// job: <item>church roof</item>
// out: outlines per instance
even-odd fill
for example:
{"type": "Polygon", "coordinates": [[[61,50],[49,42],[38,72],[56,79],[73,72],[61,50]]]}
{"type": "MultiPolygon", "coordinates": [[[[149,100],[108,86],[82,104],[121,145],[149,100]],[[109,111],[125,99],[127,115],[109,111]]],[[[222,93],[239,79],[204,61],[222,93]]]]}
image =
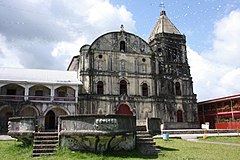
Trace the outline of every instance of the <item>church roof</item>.
{"type": "Polygon", "coordinates": [[[166,15],[166,12],[165,11],[161,11],[161,13],[156,25],[155,26],[153,31],[150,36],[148,40],[149,42],[154,39],[156,34],[161,33],[166,33],[181,34],[180,32],[169,19],[166,15]]]}
{"type": "Polygon", "coordinates": [[[76,85],[83,84],[77,78],[77,72],[73,71],[69,71],[49,70],[33,69],[13,68],[0,68],[0,81],[20,82],[39,83],[50,83],[67,84],[72,85],[70,84],[76,85]]]}

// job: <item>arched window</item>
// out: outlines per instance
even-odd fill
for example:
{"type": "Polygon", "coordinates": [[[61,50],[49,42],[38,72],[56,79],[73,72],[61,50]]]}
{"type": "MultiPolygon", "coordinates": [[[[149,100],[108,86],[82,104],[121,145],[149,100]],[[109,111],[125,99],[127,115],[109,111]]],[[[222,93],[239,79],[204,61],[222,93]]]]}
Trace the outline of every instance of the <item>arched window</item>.
{"type": "Polygon", "coordinates": [[[148,86],[145,82],[142,86],[142,96],[148,96],[148,86]]]}
{"type": "Polygon", "coordinates": [[[181,96],[181,90],[180,83],[178,82],[175,83],[175,88],[176,94],[177,96],[181,96]]]}
{"type": "Polygon", "coordinates": [[[43,96],[43,90],[35,90],[35,96],[43,96]]]}
{"type": "Polygon", "coordinates": [[[103,88],[104,86],[102,81],[98,81],[100,82],[97,82],[97,94],[103,94],[104,90],[103,88]]]}
{"type": "Polygon", "coordinates": [[[183,122],[183,115],[182,110],[178,110],[177,113],[177,122],[183,122]]]}
{"type": "Polygon", "coordinates": [[[120,95],[126,94],[127,96],[127,82],[125,80],[121,80],[120,83],[120,95]]]}
{"type": "Polygon", "coordinates": [[[120,62],[120,69],[121,71],[125,71],[125,62],[126,61],[122,60],[120,62]]]}
{"type": "Polygon", "coordinates": [[[124,41],[120,41],[120,50],[121,52],[125,52],[125,42],[124,41]]]}
{"type": "Polygon", "coordinates": [[[103,62],[102,61],[98,61],[98,70],[103,70],[103,62]]]}

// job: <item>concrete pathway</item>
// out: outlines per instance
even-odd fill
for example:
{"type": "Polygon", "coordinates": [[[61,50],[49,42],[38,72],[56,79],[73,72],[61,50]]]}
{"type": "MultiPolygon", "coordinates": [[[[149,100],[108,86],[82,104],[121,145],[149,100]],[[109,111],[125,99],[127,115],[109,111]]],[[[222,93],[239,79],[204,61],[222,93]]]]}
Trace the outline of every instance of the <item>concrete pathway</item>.
{"type": "Polygon", "coordinates": [[[6,135],[0,135],[0,140],[15,140],[17,139],[10,137],[12,136],[6,135]]]}
{"type": "MultiPolygon", "coordinates": [[[[233,146],[239,146],[240,148],[240,144],[233,143],[219,142],[213,142],[200,140],[197,138],[201,138],[205,135],[203,134],[173,134],[168,136],[170,137],[168,138],[180,138],[187,141],[203,143],[212,144],[226,145],[233,146]]],[[[236,133],[212,133],[210,134],[204,134],[208,137],[215,136],[213,137],[222,136],[240,136],[240,134],[236,133]]],[[[157,135],[152,138],[162,138],[162,135],[157,135]]]]}
{"type": "MultiPolygon", "coordinates": [[[[176,138],[187,139],[185,140],[190,139],[195,139],[200,138],[204,136],[204,134],[169,134],[169,138],[176,138]]],[[[236,133],[207,133],[206,136],[209,137],[214,136],[212,137],[223,136],[240,136],[240,134],[236,133]]],[[[162,135],[157,135],[152,138],[162,138],[162,135]]]]}
{"type": "Polygon", "coordinates": [[[232,143],[220,142],[216,142],[206,141],[195,139],[186,139],[187,141],[196,142],[202,143],[213,144],[225,145],[234,146],[239,146],[240,148],[240,144],[232,143]]]}

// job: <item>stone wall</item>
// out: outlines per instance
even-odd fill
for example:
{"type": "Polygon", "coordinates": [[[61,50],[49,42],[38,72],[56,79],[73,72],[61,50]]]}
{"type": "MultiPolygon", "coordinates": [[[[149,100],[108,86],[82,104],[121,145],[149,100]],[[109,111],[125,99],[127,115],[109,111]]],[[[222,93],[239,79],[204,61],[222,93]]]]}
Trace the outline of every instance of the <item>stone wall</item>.
{"type": "Polygon", "coordinates": [[[161,119],[159,118],[147,118],[146,121],[146,127],[148,132],[154,134],[162,133],[161,132],[161,119]]]}
{"type": "Polygon", "coordinates": [[[32,143],[35,129],[35,118],[29,117],[11,117],[13,118],[9,118],[8,127],[8,135],[10,135],[12,137],[16,138],[20,141],[21,141],[25,144],[30,144],[32,143]]]}
{"type": "Polygon", "coordinates": [[[60,143],[61,147],[66,147],[72,150],[86,151],[101,152],[112,150],[131,150],[135,148],[135,135],[136,121],[135,117],[131,116],[107,115],[80,115],[76,116],[60,116],[59,122],[60,126],[59,125],[60,137],[60,143]]]}
{"type": "Polygon", "coordinates": [[[163,128],[166,129],[177,129],[175,128],[184,129],[196,129],[200,128],[199,124],[197,123],[183,122],[175,122],[171,123],[164,123],[163,126],[164,124],[163,128]]]}

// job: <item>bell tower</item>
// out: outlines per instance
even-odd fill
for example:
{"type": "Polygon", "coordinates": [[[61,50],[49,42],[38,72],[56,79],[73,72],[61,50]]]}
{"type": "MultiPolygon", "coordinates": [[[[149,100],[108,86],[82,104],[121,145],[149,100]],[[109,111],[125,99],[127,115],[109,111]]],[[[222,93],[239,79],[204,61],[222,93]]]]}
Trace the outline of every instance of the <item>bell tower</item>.
{"type": "MultiPolygon", "coordinates": [[[[165,118],[165,122],[183,122],[190,123],[198,121],[197,114],[197,107],[196,96],[193,92],[193,83],[188,63],[186,47],[186,37],[180,33],[180,32],[175,26],[169,19],[166,14],[165,10],[162,10],[159,18],[148,40],[148,42],[154,51],[155,53],[155,76],[156,74],[155,84],[157,90],[157,94],[161,97],[166,97],[164,107],[161,112],[164,110],[170,111],[168,118],[165,118]]],[[[163,115],[162,115],[164,117],[168,117],[163,115]]],[[[191,126],[188,127],[191,128],[191,126]]]]}

